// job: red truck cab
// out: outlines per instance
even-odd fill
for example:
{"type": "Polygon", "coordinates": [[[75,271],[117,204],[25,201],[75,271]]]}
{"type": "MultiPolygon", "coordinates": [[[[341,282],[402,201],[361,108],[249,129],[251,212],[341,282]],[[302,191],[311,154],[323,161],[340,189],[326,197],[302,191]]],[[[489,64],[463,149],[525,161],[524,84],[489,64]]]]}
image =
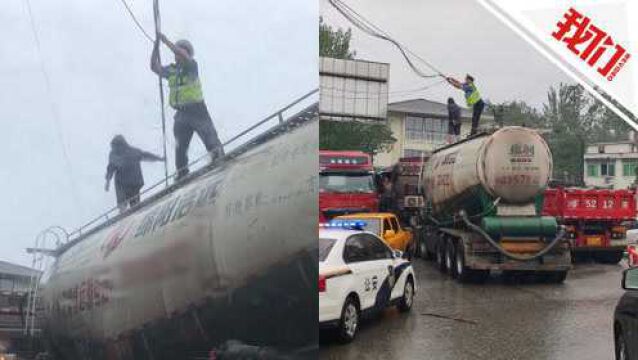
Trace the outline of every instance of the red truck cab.
{"type": "Polygon", "coordinates": [[[366,212],[377,212],[379,203],[377,191],[375,186],[374,169],[370,155],[360,151],[334,151],[320,150],[319,198],[320,222],[325,222],[336,216],[353,213],[366,212]]]}
{"type": "Polygon", "coordinates": [[[622,258],[624,252],[627,247],[626,223],[635,221],[636,213],[636,207],[635,190],[619,189],[614,190],[600,189],[556,188],[554,189],[546,189],[544,196],[542,215],[555,216],[561,225],[565,225],[571,243],[572,253],[575,258],[591,255],[598,261],[606,263],[618,263],[622,258]]]}

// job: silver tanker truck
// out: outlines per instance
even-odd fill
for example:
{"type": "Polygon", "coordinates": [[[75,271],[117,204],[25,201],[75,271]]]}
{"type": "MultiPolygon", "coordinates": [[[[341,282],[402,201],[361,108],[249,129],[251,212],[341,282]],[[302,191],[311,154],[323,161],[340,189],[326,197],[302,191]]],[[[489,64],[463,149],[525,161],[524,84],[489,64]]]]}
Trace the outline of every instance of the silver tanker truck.
{"type": "Polygon", "coordinates": [[[439,269],[462,281],[483,281],[492,270],[511,272],[532,272],[551,282],[564,282],[571,263],[569,244],[555,218],[541,216],[536,204],[538,197],[547,184],[552,171],[552,157],[547,144],[535,130],[521,127],[506,127],[489,134],[481,134],[437,150],[431,156],[423,167],[423,191],[426,200],[422,218],[424,224],[420,252],[424,256],[435,259],[439,269]]]}
{"type": "Polygon", "coordinates": [[[208,359],[208,352],[228,340],[237,340],[252,345],[291,351],[317,343],[317,215],[318,121],[317,108],[314,104],[240,147],[228,153],[223,163],[195,174],[184,183],[174,185],[144,202],[137,208],[77,236],[53,251],[54,262],[47,274],[41,290],[45,314],[44,334],[51,355],[56,359],[208,359]]]}

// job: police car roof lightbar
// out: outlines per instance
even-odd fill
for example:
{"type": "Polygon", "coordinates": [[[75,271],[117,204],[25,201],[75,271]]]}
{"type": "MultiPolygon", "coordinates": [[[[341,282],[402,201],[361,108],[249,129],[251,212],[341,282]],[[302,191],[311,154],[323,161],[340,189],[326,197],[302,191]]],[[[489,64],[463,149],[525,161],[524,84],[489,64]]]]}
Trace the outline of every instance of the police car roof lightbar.
{"type": "Polygon", "coordinates": [[[367,223],[361,220],[332,220],[327,223],[321,223],[320,226],[321,227],[329,229],[343,229],[358,230],[362,230],[366,227],[367,223]]]}

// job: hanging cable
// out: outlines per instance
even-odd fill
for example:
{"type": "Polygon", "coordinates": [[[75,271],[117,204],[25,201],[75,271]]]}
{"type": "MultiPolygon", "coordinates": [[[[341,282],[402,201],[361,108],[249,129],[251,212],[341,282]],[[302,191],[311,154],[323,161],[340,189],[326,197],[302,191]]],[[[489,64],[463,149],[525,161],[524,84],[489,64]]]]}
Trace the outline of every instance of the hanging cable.
{"type": "Polygon", "coordinates": [[[425,91],[429,89],[437,86],[445,82],[445,78],[440,80],[421,87],[413,89],[409,89],[392,91],[389,92],[390,95],[396,94],[400,94],[413,93],[425,91]]]}
{"type": "MultiPolygon", "coordinates": [[[[388,33],[370,21],[360,14],[355,10],[344,2],[340,0],[337,0],[346,8],[361,19],[362,21],[366,23],[371,27],[387,37],[392,37],[388,33]]],[[[403,44],[400,44],[405,51],[413,56],[431,69],[439,75],[445,77],[436,67],[403,44]]]]}
{"type": "MultiPolygon", "coordinates": [[[[165,185],[168,186],[168,164],[167,155],[166,132],[165,105],[162,77],[161,78],[161,71],[158,75],[159,90],[161,109],[162,136],[163,154],[164,158],[165,180],[165,185]]],[[[155,30],[156,35],[155,40],[155,46],[159,46],[161,29],[161,22],[159,6],[159,0],[153,0],[153,7],[155,30]]],[[[160,52],[158,49],[157,54],[157,62],[161,64],[160,52]]]]}
{"type": "Polygon", "coordinates": [[[151,42],[155,41],[153,39],[144,28],[138,20],[129,5],[126,1],[127,0],[120,0],[130,16],[130,17],[135,24],[143,34],[150,42],[151,42]]]}
{"type": "MultiPolygon", "coordinates": [[[[364,30],[369,34],[391,42],[401,50],[402,54],[406,57],[405,52],[410,54],[422,62],[432,70],[441,76],[443,76],[442,72],[438,70],[433,65],[410,49],[406,46],[393,39],[389,34],[366,18],[344,2],[340,0],[335,0],[349,12],[352,14],[348,17],[346,14],[347,20],[354,20],[355,25],[359,25],[363,24],[368,30],[364,30]]],[[[411,63],[411,59],[405,59],[410,63],[411,63]]]]}
{"type": "Polygon", "coordinates": [[[376,37],[389,42],[396,46],[404,58],[411,69],[419,76],[423,78],[446,77],[445,75],[430,63],[394,39],[388,34],[380,28],[368,20],[346,4],[339,0],[328,0],[331,5],[350,22],[356,27],[365,33],[371,36],[376,37]],[[437,74],[426,74],[414,64],[408,53],[415,57],[436,73],[437,74]]]}
{"type": "Polygon", "coordinates": [[[54,121],[54,125],[58,139],[61,145],[62,153],[64,160],[64,164],[71,188],[71,193],[77,209],[83,210],[82,202],[81,202],[76,190],[78,188],[75,182],[71,162],[68,153],[64,136],[61,130],[61,123],[57,108],[53,100],[50,77],[47,70],[35,21],[30,2],[29,0],[25,0],[24,5],[25,3],[30,25],[33,35],[40,64],[41,71],[45,82],[45,90],[49,99],[50,110],[54,121]]]}

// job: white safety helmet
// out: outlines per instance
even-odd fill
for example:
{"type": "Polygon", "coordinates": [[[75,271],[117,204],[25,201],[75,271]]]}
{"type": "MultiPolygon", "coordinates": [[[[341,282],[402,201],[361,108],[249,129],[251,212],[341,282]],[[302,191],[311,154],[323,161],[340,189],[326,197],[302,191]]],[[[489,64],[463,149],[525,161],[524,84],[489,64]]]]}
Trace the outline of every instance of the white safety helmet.
{"type": "Polygon", "coordinates": [[[175,45],[186,50],[192,58],[193,55],[194,57],[194,49],[192,45],[188,40],[183,39],[176,41],[175,45]]]}

